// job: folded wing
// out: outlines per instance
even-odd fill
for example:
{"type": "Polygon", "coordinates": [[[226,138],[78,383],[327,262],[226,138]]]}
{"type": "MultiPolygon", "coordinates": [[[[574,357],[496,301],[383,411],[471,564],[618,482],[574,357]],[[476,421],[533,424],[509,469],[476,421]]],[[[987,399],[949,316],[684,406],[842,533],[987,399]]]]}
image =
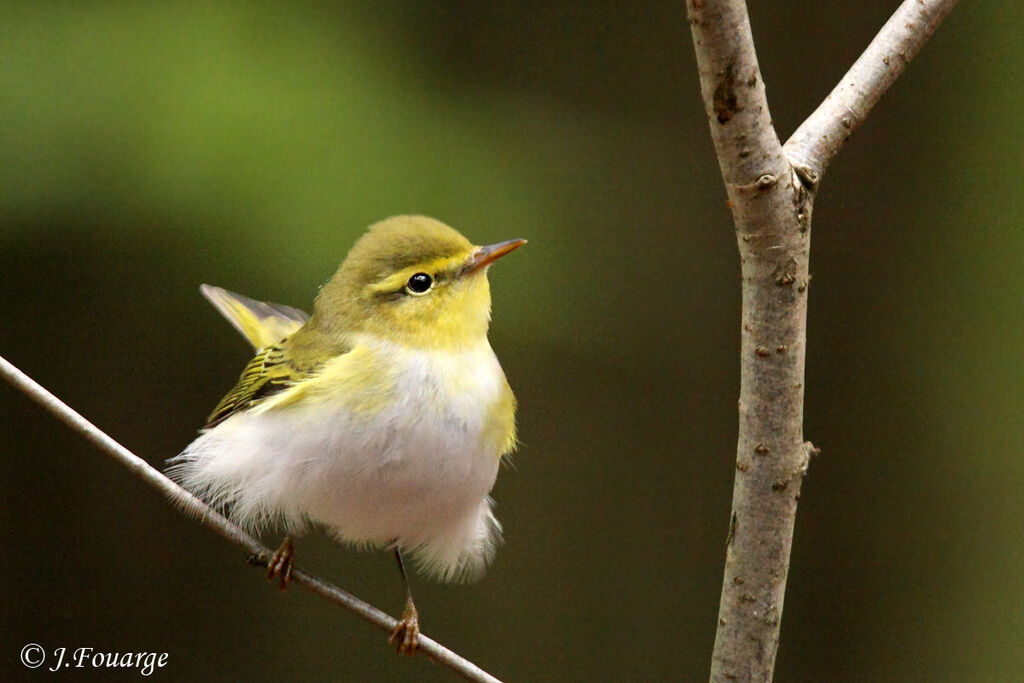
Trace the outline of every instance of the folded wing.
{"type": "Polygon", "coordinates": [[[222,288],[204,284],[199,290],[217,309],[256,349],[257,354],[244,369],[237,384],[218,404],[207,420],[206,428],[214,427],[232,415],[247,408],[309,376],[317,371],[318,364],[297,359],[289,351],[288,338],[302,327],[309,317],[305,312],[288,306],[257,301],[222,288]]]}

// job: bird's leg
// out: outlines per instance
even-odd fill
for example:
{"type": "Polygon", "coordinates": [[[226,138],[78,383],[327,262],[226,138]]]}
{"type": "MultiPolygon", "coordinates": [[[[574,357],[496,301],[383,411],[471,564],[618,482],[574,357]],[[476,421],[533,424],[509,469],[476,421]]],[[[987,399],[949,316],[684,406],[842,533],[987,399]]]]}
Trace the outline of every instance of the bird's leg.
{"type": "Polygon", "coordinates": [[[279,587],[282,591],[286,589],[291,576],[294,562],[294,556],[295,550],[290,536],[285,536],[280,546],[274,553],[267,564],[266,576],[268,581],[279,580],[279,587]]]}
{"type": "Polygon", "coordinates": [[[418,638],[420,633],[418,613],[414,604],[411,590],[400,549],[396,545],[394,553],[404,582],[406,594],[406,601],[403,616],[391,634],[389,643],[395,645],[398,653],[413,655],[418,647],[418,638]]]}

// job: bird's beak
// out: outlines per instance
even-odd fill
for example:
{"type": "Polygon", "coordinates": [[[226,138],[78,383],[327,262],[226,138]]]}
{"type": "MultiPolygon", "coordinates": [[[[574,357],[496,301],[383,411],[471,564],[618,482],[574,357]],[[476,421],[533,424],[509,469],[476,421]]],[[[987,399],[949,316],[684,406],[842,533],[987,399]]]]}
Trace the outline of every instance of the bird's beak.
{"type": "Polygon", "coordinates": [[[513,239],[477,248],[466,261],[463,267],[464,274],[469,274],[480,270],[488,266],[498,259],[528,242],[524,239],[513,239]]]}

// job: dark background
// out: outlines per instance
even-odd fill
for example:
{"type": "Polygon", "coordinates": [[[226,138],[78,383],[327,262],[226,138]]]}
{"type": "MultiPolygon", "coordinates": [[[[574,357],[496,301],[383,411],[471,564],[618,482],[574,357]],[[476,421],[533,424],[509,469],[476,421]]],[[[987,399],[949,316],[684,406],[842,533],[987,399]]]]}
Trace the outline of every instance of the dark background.
{"type": "MultiPolygon", "coordinates": [[[[201,281],[306,309],[364,226],[393,213],[423,213],[444,219],[478,244],[525,236],[531,244],[493,269],[493,344],[519,397],[522,447],[494,489],[507,540],[486,578],[468,587],[413,580],[426,632],[509,681],[706,679],[714,633],[733,478],[738,380],[739,277],[733,231],[705,122],[683,3],[402,2],[380,3],[250,3],[2,2],[0,46],[0,352],[157,467],[184,447],[248,359],[248,346],[197,293],[201,281]]],[[[805,435],[823,449],[803,487],[777,666],[777,681],[1015,681],[1024,665],[1024,464],[1022,444],[1022,178],[1021,12],[1014,3],[966,2],[953,13],[837,158],[824,181],[815,209],[805,435]]],[[[297,588],[281,595],[244,562],[244,553],[204,529],[12,389],[0,387],[1,679],[48,678],[17,661],[22,645],[170,653],[161,679],[452,680],[446,669],[392,655],[380,631],[297,588]]],[[[897,2],[757,2],[750,11],[774,119],[783,138],[817,105],[888,17],[897,2]]],[[[402,608],[400,581],[388,554],[354,553],[317,536],[299,542],[299,563],[394,614],[402,608]]]]}

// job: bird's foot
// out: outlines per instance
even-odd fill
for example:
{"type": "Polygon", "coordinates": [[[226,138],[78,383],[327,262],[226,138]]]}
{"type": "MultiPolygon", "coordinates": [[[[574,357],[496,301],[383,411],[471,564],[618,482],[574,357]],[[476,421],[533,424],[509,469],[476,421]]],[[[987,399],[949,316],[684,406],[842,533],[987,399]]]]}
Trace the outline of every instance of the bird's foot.
{"type": "Polygon", "coordinates": [[[414,655],[418,646],[418,640],[420,633],[418,613],[410,598],[407,603],[401,619],[393,630],[389,638],[389,643],[395,646],[398,653],[410,656],[414,655]]]}
{"type": "Polygon", "coordinates": [[[279,580],[279,589],[285,590],[291,577],[294,563],[294,556],[295,552],[293,544],[289,536],[286,536],[280,546],[274,553],[267,564],[266,578],[269,581],[279,580]]]}

